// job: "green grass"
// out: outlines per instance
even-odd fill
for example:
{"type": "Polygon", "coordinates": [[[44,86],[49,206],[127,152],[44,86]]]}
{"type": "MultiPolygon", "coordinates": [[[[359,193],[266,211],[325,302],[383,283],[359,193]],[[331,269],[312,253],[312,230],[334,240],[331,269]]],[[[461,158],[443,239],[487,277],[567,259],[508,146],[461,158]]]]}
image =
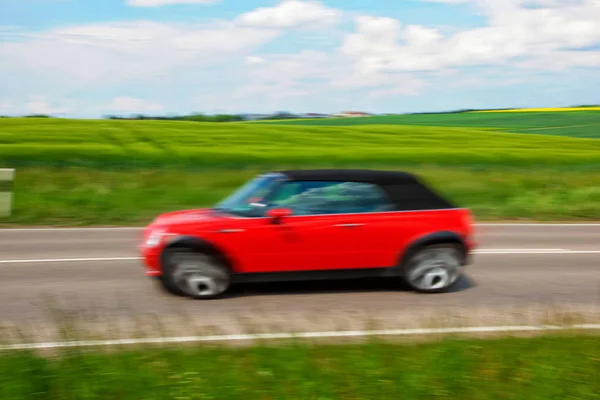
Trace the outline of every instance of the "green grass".
{"type": "Polygon", "coordinates": [[[506,130],[506,132],[529,134],[538,134],[561,136],[566,136],[583,138],[600,139],[600,123],[593,125],[583,125],[561,126],[556,126],[536,128],[529,128],[517,130],[506,130]]]}
{"type": "Polygon", "coordinates": [[[600,336],[567,334],[541,336],[533,338],[506,338],[482,340],[448,338],[442,341],[408,345],[374,340],[363,344],[331,345],[314,345],[295,343],[237,348],[214,347],[156,348],[137,349],[112,352],[91,352],[73,348],[54,358],[48,358],[25,352],[2,354],[0,360],[0,398],[14,400],[54,399],[73,400],[117,399],[121,400],[208,399],[244,400],[289,399],[355,400],[396,399],[454,399],[469,400],[508,399],[537,400],[598,399],[600,391],[600,336]]]}
{"type": "Polygon", "coordinates": [[[478,219],[587,220],[600,218],[600,140],[537,135],[521,135],[469,129],[393,126],[319,127],[150,121],[95,121],[48,119],[1,119],[0,124],[0,167],[17,168],[12,216],[0,219],[2,225],[35,225],[143,224],[160,212],[177,209],[210,206],[258,172],[282,168],[345,167],[401,169],[417,173],[458,204],[472,209],[478,219]]]}
{"type": "Polygon", "coordinates": [[[83,166],[97,168],[142,168],[146,167],[209,168],[270,168],[282,165],[305,166],[397,166],[424,165],[501,167],[506,166],[600,166],[600,141],[593,139],[581,139],[540,135],[520,135],[462,128],[418,127],[381,125],[346,127],[282,126],[258,124],[229,124],[155,121],[91,121],[48,119],[1,119],[0,124],[0,167],[49,166],[83,166]]]}
{"type": "MultiPolygon", "coordinates": [[[[97,224],[120,225],[145,224],[158,213],[179,209],[195,208],[213,204],[262,169],[188,171],[174,170],[105,171],[94,169],[25,168],[17,171],[15,186],[14,209],[11,217],[0,219],[1,225],[84,225],[97,224]]],[[[407,169],[417,174],[461,206],[470,207],[479,220],[513,220],[520,219],[543,220],[600,220],[600,170],[584,171],[573,171],[557,169],[508,169],[502,170],[426,167],[407,169]]]]}
{"type": "Polygon", "coordinates": [[[480,129],[490,128],[498,131],[546,134],[588,138],[600,138],[600,111],[542,112],[518,112],[429,114],[344,118],[283,121],[261,121],[252,123],[264,125],[268,124],[310,126],[347,126],[370,125],[386,125],[460,127],[480,129]]]}

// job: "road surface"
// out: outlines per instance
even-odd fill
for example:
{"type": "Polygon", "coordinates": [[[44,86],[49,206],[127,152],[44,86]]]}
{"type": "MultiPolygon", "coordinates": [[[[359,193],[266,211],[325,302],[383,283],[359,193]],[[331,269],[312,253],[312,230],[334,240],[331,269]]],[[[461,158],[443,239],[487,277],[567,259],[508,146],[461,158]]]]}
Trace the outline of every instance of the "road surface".
{"type": "Polygon", "coordinates": [[[235,288],[224,300],[198,301],[166,295],[144,274],[136,251],[141,231],[137,229],[0,229],[0,323],[47,323],[53,314],[48,309],[60,307],[60,316],[71,315],[97,329],[118,323],[124,331],[144,323],[147,330],[158,330],[156,315],[162,321],[161,329],[190,332],[235,333],[242,331],[271,331],[363,328],[367,319],[381,328],[400,328],[447,323],[481,324],[530,322],[528,318],[558,318],[559,311],[575,312],[598,322],[600,307],[600,224],[573,225],[478,225],[476,234],[480,249],[455,292],[436,295],[423,295],[379,281],[356,282],[296,283],[251,285],[235,288]]]}

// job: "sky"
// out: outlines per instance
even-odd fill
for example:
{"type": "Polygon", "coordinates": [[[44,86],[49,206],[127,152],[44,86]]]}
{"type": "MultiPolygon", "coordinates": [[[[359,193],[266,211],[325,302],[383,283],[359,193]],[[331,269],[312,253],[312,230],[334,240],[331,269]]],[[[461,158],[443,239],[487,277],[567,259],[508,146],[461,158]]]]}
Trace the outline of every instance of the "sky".
{"type": "Polygon", "coordinates": [[[324,112],[359,111],[382,113],[445,111],[469,108],[546,107],[600,103],[600,0],[169,0],[0,0],[0,115],[48,114],[62,117],[95,118],[107,115],[214,113],[324,112]]]}

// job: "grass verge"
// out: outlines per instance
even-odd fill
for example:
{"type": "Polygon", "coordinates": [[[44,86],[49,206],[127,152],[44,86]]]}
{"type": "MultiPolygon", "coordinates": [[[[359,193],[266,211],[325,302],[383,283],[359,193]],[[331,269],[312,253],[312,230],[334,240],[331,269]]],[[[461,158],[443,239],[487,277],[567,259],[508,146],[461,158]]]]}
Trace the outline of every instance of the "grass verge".
{"type": "MultiPolygon", "coordinates": [[[[0,226],[29,225],[128,225],[145,224],[158,213],[174,210],[210,206],[256,174],[265,171],[260,169],[188,171],[180,170],[160,170],[118,171],[78,168],[27,168],[17,170],[14,188],[14,207],[11,217],[0,219],[0,226]]],[[[600,220],[600,172],[537,168],[496,170],[460,168],[416,167],[406,169],[415,173],[460,205],[471,208],[478,220],[600,220]]]]}
{"type": "Polygon", "coordinates": [[[375,340],[360,344],[335,345],[291,343],[275,346],[264,344],[246,348],[233,348],[198,346],[179,348],[143,348],[111,352],[89,351],[72,347],[53,359],[27,352],[4,353],[0,357],[0,398],[13,400],[30,399],[146,399],[345,399],[495,399],[597,399],[600,391],[600,336],[573,334],[535,336],[530,338],[468,339],[447,338],[437,342],[413,344],[400,344],[375,340]]]}

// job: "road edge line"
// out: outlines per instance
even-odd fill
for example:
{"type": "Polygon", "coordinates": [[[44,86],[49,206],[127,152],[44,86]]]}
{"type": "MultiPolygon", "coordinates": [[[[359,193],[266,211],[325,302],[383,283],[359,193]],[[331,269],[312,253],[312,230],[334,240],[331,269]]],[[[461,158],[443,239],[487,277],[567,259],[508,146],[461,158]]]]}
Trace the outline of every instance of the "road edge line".
{"type": "Polygon", "coordinates": [[[164,344],[210,342],[221,341],[234,341],[265,340],[303,338],[330,338],[353,337],[382,336],[400,336],[468,333],[492,333],[525,332],[557,331],[566,330],[600,330],[600,324],[579,324],[568,326],[536,325],[512,326],[496,326],[448,328],[377,330],[311,332],[289,333],[243,334],[200,336],[137,338],[130,338],[105,340],[47,342],[29,343],[5,345],[0,345],[0,351],[42,349],[54,349],[72,347],[83,347],[116,346],[142,344],[164,344]]]}

